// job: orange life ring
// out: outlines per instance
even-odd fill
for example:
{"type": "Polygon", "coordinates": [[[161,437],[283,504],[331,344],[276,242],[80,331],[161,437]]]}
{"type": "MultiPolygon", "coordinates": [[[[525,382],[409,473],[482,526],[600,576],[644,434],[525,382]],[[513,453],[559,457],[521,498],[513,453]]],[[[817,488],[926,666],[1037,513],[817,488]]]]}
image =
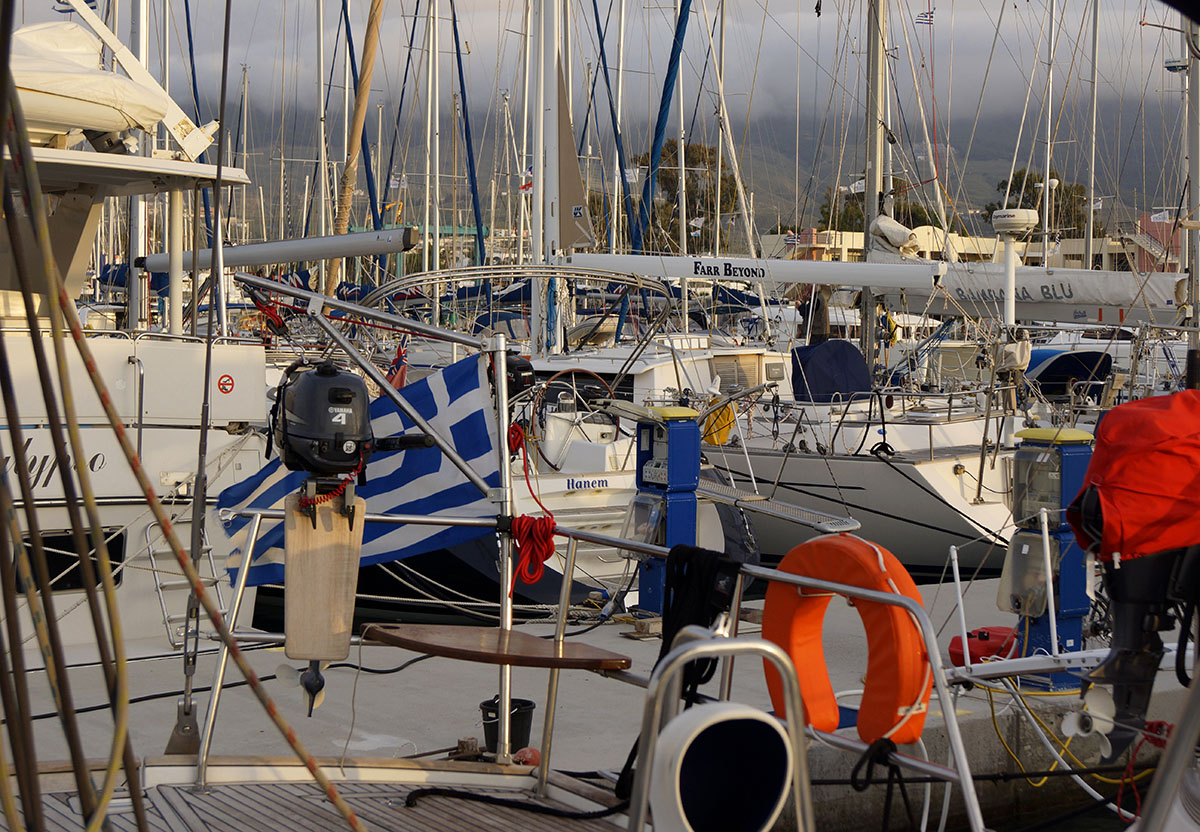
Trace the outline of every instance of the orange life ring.
{"type": "MultiPolygon", "coordinates": [[[[921,632],[909,613],[898,607],[855,598],[854,603],[864,625],[868,646],[868,666],[857,721],[858,736],[868,744],[886,736],[898,744],[912,743],[921,736],[932,685],[932,676],[921,632]]],[[[831,596],[780,582],[770,582],[766,592],[761,636],[785,648],[796,666],[807,724],[827,733],[836,729],[839,721],[838,707],[826,665],[822,641],[824,618],[831,596]]],[[[777,568],[781,571],[882,592],[898,592],[921,603],[916,587],[904,566],[888,550],[849,534],[821,536],[791,549],[777,568]]],[[[769,693],[776,713],[785,713],[781,680],[771,664],[764,662],[769,693]]]]}

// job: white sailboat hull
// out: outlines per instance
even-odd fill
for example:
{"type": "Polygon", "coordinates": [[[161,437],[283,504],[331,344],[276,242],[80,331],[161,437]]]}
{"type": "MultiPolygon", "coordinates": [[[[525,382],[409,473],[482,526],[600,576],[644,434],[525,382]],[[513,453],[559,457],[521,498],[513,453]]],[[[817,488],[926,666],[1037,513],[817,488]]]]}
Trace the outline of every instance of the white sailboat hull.
{"type": "MultiPolygon", "coordinates": [[[[1002,565],[1007,540],[1003,530],[1010,518],[1010,511],[1000,496],[985,489],[983,503],[974,503],[974,479],[955,472],[957,465],[977,472],[979,453],[939,451],[934,460],[917,461],[913,456],[899,455],[886,462],[870,454],[819,455],[758,449],[707,448],[705,454],[718,470],[724,470],[738,487],[750,490],[756,482],[758,492],[776,500],[836,515],[848,515],[862,523],[859,535],[889,548],[918,579],[946,578],[949,546],[958,546],[962,567],[970,574],[979,568],[983,574],[998,572],[1002,565]]],[[[779,558],[795,546],[819,533],[772,517],[751,513],[750,520],[765,562],[779,558]]]]}

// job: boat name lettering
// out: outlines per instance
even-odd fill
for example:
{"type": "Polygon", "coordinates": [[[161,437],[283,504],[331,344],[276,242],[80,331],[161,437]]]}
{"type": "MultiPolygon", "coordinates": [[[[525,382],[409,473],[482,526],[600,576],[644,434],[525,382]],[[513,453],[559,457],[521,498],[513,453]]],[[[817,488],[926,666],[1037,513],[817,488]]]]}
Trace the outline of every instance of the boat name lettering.
{"type": "Polygon", "coordinates": [[[762,267],[748,266],[739,266],[727,261],[714,264],[706,264],[700,260],[693,260],[693,276],[719,276],[739,278],[766,278],[766,269],[762,267]]]}
{"type": "Polygon", "coordinates": [[[566,483],[567,490],[605,488],[609,487],[606,479],[581,479],[567,478],[566,483]]]}
{"type": "MultiPolygon", "coordinates": [[[[979,290],[959,288],[954,291],[959,301],[1000,302],[1004,300],[1006,293],[1004,289],[983,289],[979,290]]],[[[1072,299],[1074,295],[1072,283],[1067,282],[1062,282],[1055,284],[1041,284],[1037,288],[1041,301],[1059,301],[1072,299]]],[[[1023,302],[1035,302],[1035,297],[1028,287],[1019,287],[1016,292],[1016,300],[1023,302]]]]}
{"type": "MultiPolygon", "coordinates": [[[[33,439],[31,437],[26,439],[23,448],[23,453],[30,476],[32,488],[44,488],[49,486],[58,468],[58,461],[54,453],[38,454],[29,452],[33,439]]],[[[95,453],[87,461],[88,470],[94,473],[104,468],[106,464],[106,459],[103,453],[95,453]]],[[[14,462],[12,456],[6,455],[0,460],[4,474],[12,472],[14,462]]],[[[69,455],[64,455],[67,465],[75,467],[69,455]]]]}

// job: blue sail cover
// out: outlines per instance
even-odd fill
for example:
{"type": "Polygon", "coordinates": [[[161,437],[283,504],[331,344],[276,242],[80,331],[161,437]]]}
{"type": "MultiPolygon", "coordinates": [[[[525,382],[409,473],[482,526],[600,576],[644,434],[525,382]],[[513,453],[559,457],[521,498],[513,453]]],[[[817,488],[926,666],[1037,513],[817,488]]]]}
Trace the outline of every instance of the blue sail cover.
{"type": "Polygon", "coordinates": [[[868,392],[873,388],[865,359],[856,346],[846,340],[831,340],[819,344],[794,348],[792,352],[793,375],[792,380],[795,400],[803,402],[830,402],[834,400],[848,398],[852,393],[868,392]]]}
{"type": "Polygon", "coordinates": [[[1025,373],[1026,377],[1039,383],[1042,394],[1048,397],[1065,397],[1070,395],[1072,385],[1080,382],[1097,387],[1103,384],[1112,371],[1113,357],[1103,350],[1065,350],[1061,348],[1034,348],[1032,352],[1029,366],[1025,373]]]}

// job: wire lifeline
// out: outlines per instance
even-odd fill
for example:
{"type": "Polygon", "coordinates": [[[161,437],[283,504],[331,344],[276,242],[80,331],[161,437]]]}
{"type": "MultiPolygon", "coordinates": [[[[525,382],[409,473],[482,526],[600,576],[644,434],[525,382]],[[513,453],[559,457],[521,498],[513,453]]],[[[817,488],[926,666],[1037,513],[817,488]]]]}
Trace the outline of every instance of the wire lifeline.
{"type": "MultiPolygon", "coordinates": [[[[232,658],[273,723],[351,828],[358,832],[366,828],[319,766],[261,684],[181,544],[170,521],[131,443],[122,419],[116,409],[106,384],[100,376],[95,359],[86,341],[81,322],[72,305],[56,266],[51,259],[45,263],[48,290],[57,294],[69,329],[94,388],[134,476],[183,572],[223,643],[228,646],[232,658]]],[[[14,162],[33,204],[40,209],[43,204],[42,193],[27,141],[21,141],[14,162]]],[[[33,211],[33,216],[38,239],[44,250],[50,246],[49,232],[44,213],[33,211]]]]}

